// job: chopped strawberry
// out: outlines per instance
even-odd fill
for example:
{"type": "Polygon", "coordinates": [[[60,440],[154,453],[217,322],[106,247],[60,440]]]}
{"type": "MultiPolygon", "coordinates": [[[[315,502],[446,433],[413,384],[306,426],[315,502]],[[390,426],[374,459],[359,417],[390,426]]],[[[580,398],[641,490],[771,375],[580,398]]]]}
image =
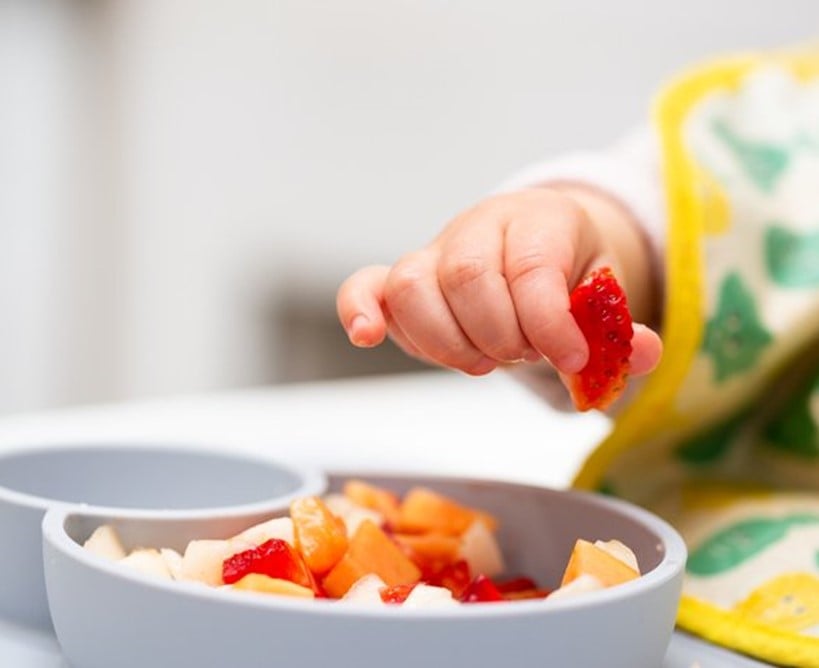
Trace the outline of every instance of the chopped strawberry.
{"type": "Polygon", "coordinates": [[[504,593],[503,596],[505,600],[510,601],[546,598],[551,593],[550,590],[542,588],[532,588],[523,590],[504,593]]]}
{"type": "Polygon", "coordinates": [[[526,577],[518,577],[495,583],[497,588],[500,593],[505,594],[529,590],[537,588],[537,584],[530,578],[526,577]]]}
{"type": "Polygon", "coordinates": [[[379,591],[382,602],[390,604],[402,604],[407,598],[416,586],[416,584],[401,584],[382,588],[379,591]]]}
{"type": "Polygon", "coordinates": [[[464,603],[474,603],[493,602],[504,601],[503,597],[492,580],[485,575],[479,574],[472,581],[463,593],[460,600],[464,603]]]}
{"type": "Polygon", "coordinates": [[[590,355],[587,365],[570,379],[570,393],[577,409],[583,411],[594,408],[606,409],[625,389],[632,350],[631,340],[633,335],[632,320],[624,292],[609,268],[603,268],[589,274],[571,293],[571,312],[588,343],[590,355]]]}
{"type": "Polygon", "coordinates": [[[471,576],[468,564],[465,560],[458,560],[432,573],[426,574],[425,580],[429,585],[445,587],[450,590],[454,598],[460,599],[471,582],[471,576]]]}
{"type": "Polygon", "coordinates": [[[272,578],[288,580],[302,586],[317,590],[315,581],[301,556],[284,540],[273,538],[258,546],[236,554],[224,560],[222,570],[222,577],[225,584],[232,584],[240,580],[245,576],[251,573],[266,575],[272,578]]]}

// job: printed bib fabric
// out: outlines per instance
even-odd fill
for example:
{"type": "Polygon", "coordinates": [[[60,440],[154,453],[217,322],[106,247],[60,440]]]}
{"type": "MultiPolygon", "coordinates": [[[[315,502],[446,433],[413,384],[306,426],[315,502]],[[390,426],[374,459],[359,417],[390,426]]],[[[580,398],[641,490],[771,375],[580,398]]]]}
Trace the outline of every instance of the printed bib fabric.
{"type": "Polygon", "coordinates": [[[618,417],[611,435],[590,457],[577,477],[576,486],[607,491],[651,508],[671,521],[685,537],[690,553],[678,625],[715,642],[781,665],[819,666],[819,51],[735,58],[699,68],[670,85],[658,99],[656,117],[662,145],[669,218],[664,360],[633,403],[618,417]]]}

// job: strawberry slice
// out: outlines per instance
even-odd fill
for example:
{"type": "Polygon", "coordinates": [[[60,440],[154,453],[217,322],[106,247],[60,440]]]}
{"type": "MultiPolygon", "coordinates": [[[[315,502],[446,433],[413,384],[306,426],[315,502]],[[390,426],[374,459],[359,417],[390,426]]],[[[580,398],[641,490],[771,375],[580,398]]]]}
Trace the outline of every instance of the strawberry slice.
{"type": "Polygon", "coordinates": [[[625,389],[629,370],[633,335],[632,320],[624,292],[609,268],[605,267],[591,273],[570,293],[571,312],[588,343],[590,354],[587,366],[569,379],[570,392],[576,408],[581,411],[607,408],[625,389]]]}
{"type": "Polygon", "coordinates": [[[384,603],[393,604],[400,604],[404,603],[417,584],[401,584],[382,588],[379,591],[381,599],[384,603]]]}
{"type": "Polygon", "coordinates": [[[247,575],[252,573],[265,575],[277,579],[287,580],[308,588],[318,591],[314,578],[300,555],[284,540],[273,538],[258,546],[236,554],[224,560],[222,569],[223,581],[227,584],[232,584],[237,582],[247,575]]]}
{"type": "Polygon", "coordinates": [[[483,603],[504,601],[504,599],[492,580],[483,574],[480,574],[475,577],[462,594],[460,599],[462,603],[483,603]]]}

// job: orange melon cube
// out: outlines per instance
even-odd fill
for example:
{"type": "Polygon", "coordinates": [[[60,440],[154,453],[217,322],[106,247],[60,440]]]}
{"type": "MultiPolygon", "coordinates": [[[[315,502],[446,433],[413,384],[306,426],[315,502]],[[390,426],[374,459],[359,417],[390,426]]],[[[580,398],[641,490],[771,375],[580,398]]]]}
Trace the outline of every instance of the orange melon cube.
{"type": "Polygon", "coordinates": [[[587,541],[580,539],[575,544],[561,582],[561,586],[565,586],[582,575],[589,575],[594,577],[605,587],[617,585],[638,578],[639,573],[619,559],[613,556],[604,550],[587,541]]]}
{"type": "Polygon", "coordinates": [[[365,520],[359,527],[349,543],[348,550],[322,581],[322,585],[329,596],[339,598],[344,595],[355,582],[365,575],[374,574],[378,576],[389,586],[417,583],[421,576],[420,570],[384,532],[373,521],[365,520]]]}
{"type": "Polygon", "coordinates": [[[345,483],[342,494],[355,504],[381,513],[388,524],[393,525],[397,517],[399,505],[399,499],[397,495],[390,491],[365,482],[360,480],[350,480],[345,483]]]}
{"type": "Polygon", "coordinates": [[[231,585],[234,588],[240,590],[302,598],[314,598],[315,594],[312,590],[287,580],[270,577],[264,574],[250,573],[231,585]]]}
{"type": "Polygon", "coordinates": [[[422,568],[427,565],[445,566],[454,562],[458,557],[461,542],[458,537],[437,533],[429,533],[425,534],[394,534],[393,539],[402,547],[406,548],[414,562],[422,568]]]}
{"type": "Polygon", "coordinates": [[[426,488],[419,487],[409,490],[400,507],[396,528],[402,532],[415,534],[432,532],[455,536],[460,536],[471,525],[475,518],[480,518],[491,530],[495,529],[497,523],[494,517],[486,513],[462,506],[445,496],[426,488]]]}
{"type": "Polygon", "coordinates": [[[320,498],[314,496],[301,498],[292,502],[290,509],[296,549],[300,552],[311,572],[318,575],[326,573],[336,565],[345,554],[348,544],[345,526],[327,507],[320,498]]]}

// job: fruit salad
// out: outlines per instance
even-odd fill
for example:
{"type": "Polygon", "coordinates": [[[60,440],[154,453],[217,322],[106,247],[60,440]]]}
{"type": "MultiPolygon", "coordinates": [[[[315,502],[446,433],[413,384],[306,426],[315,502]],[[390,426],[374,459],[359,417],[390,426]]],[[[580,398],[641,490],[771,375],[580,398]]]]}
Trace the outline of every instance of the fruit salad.
{"type": "Polygon", "coordinates": [[[392,492],[360,480],[348,480],[341,494],[300,498],[291,503],[289,516],[270,519],[227,539],[190,541],[183,553],[167,548],[138,548],[127,553],[113,525],[99,526],[83,545],[89,551],[147,575],[168,580],[192,581],[215,587],[289,597],[338,599],[349,604],[424,608],[533,599],[556,600],[612,586],[640,577],[639,567],[633,551],[618,541],[576,541],[559,588],[553,592],[525,576],[509,577],[495,533],[499,522],[491,515],[479,509],[467,507],[425,486],[413,488],[402,499],[392,492]]]}

